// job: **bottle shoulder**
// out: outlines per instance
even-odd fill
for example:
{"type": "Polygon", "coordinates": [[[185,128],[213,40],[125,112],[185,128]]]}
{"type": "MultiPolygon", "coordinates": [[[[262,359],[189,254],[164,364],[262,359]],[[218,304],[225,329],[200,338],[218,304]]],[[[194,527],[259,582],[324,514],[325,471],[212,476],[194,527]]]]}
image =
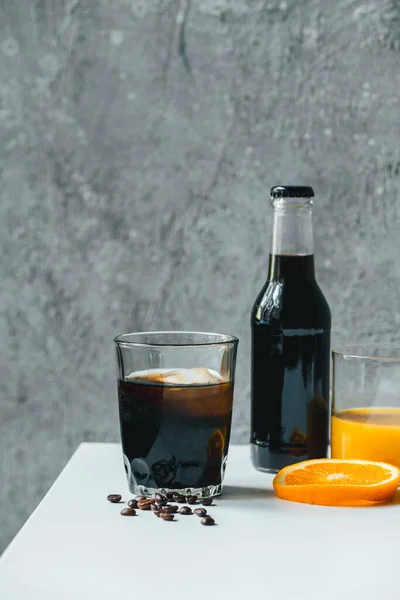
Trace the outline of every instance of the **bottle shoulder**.
{"type": "Polygon", "coordinates": [[[315,327],[326,329],[331,329],[331,312],[326,299],[316,280],[307,280],[288,281],[280,280],[268,280],[260,292],[253,307],[252,314],[252,323],[268,323],[290,328],[315,327]]]}

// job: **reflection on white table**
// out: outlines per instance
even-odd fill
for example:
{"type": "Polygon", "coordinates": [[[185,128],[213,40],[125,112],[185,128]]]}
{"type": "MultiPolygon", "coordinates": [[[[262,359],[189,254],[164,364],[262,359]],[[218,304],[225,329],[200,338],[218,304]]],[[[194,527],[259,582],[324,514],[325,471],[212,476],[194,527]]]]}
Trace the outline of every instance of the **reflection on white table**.
{"type": "Polygon", "coordinates": [[[0,559],[0,600],[98,600],[123,599],[204,600],[208,598],[226,600],[380,600],[399,597],[397,554],[400,531],[400,504],[369,508],[335,508],[311,506],[280,501],[273,494],[270,476],[256,472],[251,466],[248,446],[231,446],[224,493],[208,510],[219,525],[205,528],[197,516],[179,516],[176,522],[164,522],[147,512],[139,512],[138,517],[123,517],[119,514],[124,505],[107,503],[106,496],[111,493],[122,493],[124,501],[130,498],[122,465],[122,456],[119,444],[85,444],[81,445],[42,502],[0,559]]]}

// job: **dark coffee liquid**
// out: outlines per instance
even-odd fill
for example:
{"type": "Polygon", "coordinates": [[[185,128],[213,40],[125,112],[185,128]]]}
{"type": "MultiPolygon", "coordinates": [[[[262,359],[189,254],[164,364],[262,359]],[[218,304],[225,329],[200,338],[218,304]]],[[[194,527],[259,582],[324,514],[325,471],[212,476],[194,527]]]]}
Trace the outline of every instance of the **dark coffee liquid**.
{"type": "Polygon", "coordinates": [[[304,256],[290,255],[270,255],[270,277],[257,299],[252,312],[252,431],[251,436],[253,463],[259,470],[276,471],[286,465],[310,458],[326,457],[328,445],[329,415],[330,335],[331,317],[328,305],[315,279],[313,255],[304,256]]]}
{"type": "Polygon", "coordinates": [[[119,381],[119,406],[122,442],[126,470],[133,483],[150,488],[181,489],[220,485],[225,466],[230,433],[233,393],[232,383],[178,386],[142,379],[119,381]]]}

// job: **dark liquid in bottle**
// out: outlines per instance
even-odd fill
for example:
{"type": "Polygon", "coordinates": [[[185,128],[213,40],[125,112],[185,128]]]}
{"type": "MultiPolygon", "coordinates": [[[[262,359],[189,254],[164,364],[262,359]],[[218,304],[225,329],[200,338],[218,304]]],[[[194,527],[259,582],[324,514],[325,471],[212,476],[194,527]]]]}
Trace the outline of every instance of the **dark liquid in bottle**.
{"type": "Polygon", "coordinates": [[[148,378],[119,381],[118,394],[122,444],[126,469],[131,483],[149,488],[182,489],[220,485],[225,465],[230,435],[233,392],[233,383],[179,386],[167,384],[152,380],[150,371],[148,378]]]}
{"type": "Polygon", "coordinates": [[[314,277],[314,255],[301,256],[295,255],[270,255],[270,278],[259,295],[252,311],[252,430],[251,437],[253,462],[257,469],[274,472],[289,464],[310,458],[326,457],[328,445],[329,415],[330,337],[331,319],[329,307],[314,277]]]}

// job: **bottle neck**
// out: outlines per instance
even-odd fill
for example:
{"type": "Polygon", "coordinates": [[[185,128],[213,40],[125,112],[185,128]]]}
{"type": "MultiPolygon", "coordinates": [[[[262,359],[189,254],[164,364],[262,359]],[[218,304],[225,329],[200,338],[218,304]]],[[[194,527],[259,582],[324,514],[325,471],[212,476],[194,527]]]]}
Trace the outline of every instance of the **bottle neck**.
{"type": "Polygon", "coordinates": [[[314,250],[313,245],[312,215],[312,203],[308,201],[304,204],[289,205],[282,200],[274,201],[274,215],[272,245],[272,254],[283,255],[312,255],[314,250]]]}
{"type": "Polygon", "coordinates": [[[293,282],[308,281],[315,281],[314,255],[279,255],[271,254],[269,264],[269,281],[289,281],[293,282]]]}
{"type": "Polygon", "coordinates": [[[294,204],[293,199],[281,199],[273,201],[274,213],[272,244],[269,275],[270,279],[291,279],[295,278],[308,279],[313,279],[315,275],[314,267],[312,217],[312,202],[308,199],[296,199],[294,204]],[[292,201],[290,205],[287,200],[292,201]]]}

